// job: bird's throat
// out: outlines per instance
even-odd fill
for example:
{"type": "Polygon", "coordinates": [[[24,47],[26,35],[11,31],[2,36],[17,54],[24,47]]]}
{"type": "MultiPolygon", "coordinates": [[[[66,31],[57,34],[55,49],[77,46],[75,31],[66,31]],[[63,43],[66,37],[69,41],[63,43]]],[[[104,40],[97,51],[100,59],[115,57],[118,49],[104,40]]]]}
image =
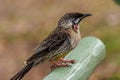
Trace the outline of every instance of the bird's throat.
{"type": "Polygon", "coordinates": [[[77,31],[78,28],[78,25],[74,25],[74,27],[77,31]]]}
{"type": "Polygon", "coordinates": [[[78,31],[79,27],[78,25],[74,25],[73,29],[76,33],[78,31]]]}

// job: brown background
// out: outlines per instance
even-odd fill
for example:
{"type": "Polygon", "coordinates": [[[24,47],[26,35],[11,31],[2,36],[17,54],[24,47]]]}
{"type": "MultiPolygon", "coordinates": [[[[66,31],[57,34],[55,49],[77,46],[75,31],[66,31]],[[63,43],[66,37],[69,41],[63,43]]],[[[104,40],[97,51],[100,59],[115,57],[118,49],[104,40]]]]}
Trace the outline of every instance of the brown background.
{"type": "MultiPolygon", "coordinates": [[[[81,29],[82,37],[89,36],[95,36],[101,39],[105,44],[107,48],[107,55],[105,59],[99,66],[92,76],[90,80],[120,80],[120,5],[116,4],[114,0],[0,0],[0,80],[8,80],[23,66],[23,62],[29,57],[33,54],[34,49],[49,33],[51,31],[55,28],[58,20],[61,16],[68,12],[74,12],[91,13],[94,15],[84,20],[81,24],[81,29]]],[[[25,80],[42,80],[43,77],[48,74],[50,66],[49,67],[50,63],[44,63],[34,68],[25,76],[25,80]]]]}

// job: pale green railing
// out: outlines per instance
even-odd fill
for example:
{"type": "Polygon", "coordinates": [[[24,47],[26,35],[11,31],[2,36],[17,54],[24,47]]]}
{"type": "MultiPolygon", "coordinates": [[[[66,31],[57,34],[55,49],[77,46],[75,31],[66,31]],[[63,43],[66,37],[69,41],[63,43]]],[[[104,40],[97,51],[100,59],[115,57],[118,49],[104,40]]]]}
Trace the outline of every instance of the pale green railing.
{"type": "Polygon", "coordinates": [[[56,68],[55,70],[51,71],[49,75],[44,78],[43,80],[88,80],[89,78],[92,74],[92,73],[100,62],[104,59],[105,55],[105,46],[102,42],[102,41],[97,38],[93,37],[85,37],[87,38],[83,38],[80,42],[78,46],[65,57],[65,59],[70,60],[74,59],[75,61],[76,59],[76,63],[75,63],[68,67],[64,67],[56,68]]]}

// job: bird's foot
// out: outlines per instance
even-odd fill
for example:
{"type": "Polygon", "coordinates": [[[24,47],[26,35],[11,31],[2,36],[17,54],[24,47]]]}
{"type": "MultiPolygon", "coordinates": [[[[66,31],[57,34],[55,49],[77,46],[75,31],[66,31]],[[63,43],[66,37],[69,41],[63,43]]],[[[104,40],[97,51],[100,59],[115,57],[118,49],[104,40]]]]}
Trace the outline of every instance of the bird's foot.
{"type": "Polygon", "coordinates": [[[55,61],[50,62],[54,65],[51,66],[51,69],[54,69],[58,67],[68,67],[70,65],[65,63],[64,64],[59,61],[55,62],[55,61]]]}
{"type": "Polygon", "coordinates": [[[65,60],[62,58],[60,58],[58,62],[65,63],[69,63],[74,64],[75,62],[75,60],[65,60]]]}
{"type": "Polygon", "coordinates": [[[50,62],[54,65],[51,66],[51,69],[55,69],[57,67],[67,67],[71,65],[68,63],[74,64],[75,62],[75,60],[65,60],[62,58],[59,59],[59,60],[55,62],[55,61],[50,62]]]}

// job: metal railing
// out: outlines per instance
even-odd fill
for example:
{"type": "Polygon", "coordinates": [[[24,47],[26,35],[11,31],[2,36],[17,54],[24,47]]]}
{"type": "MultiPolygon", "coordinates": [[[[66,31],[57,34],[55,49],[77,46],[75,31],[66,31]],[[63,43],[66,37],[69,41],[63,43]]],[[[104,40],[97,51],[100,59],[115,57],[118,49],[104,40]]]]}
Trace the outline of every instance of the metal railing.
{"type": "Polygon", "coordinates": [[[43,80],[88,80],[89,78],[92,74],[95,69],[100,62],[104,59],[105,55],[105,46],[102,42],[102,41],[97,38],[93,37],[85,37],[87,38],[83,38],[80,42],[78,46],[65,57],[65,59],[70,60],[76,60],[76,62],[75,63],[68,67],[62,67],[54,69],[51,73],[50,71],[50,74],[47,75],[43,80]]]}

